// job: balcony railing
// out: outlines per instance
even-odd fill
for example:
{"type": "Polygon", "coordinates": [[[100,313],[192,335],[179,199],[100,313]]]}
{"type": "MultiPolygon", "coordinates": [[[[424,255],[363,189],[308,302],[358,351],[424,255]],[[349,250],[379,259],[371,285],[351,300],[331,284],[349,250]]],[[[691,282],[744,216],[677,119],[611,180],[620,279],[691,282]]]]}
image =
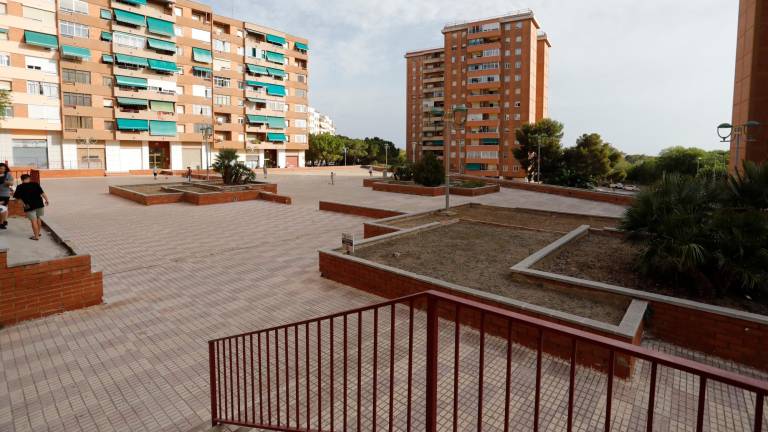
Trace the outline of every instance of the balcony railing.
{"type": "MultiPolygon", "coordinates": [[[[742,406],[726,406],[728,418],[742,407],[753,431],[762,431],[768,383],[667,354],[452,295],[429,291],[317,318],[209,341],[210,396],[213,425],[226,424],[281,431],[371,431],[504,430],[529,424],[526,430],[573,430],[575,416],[582,411],[604,414],[596,424],[593,418],[588,430],[625,430],[627,417],[613,419],[614,388],[625,380],[614,376],[637,360],[651,365],[647,387],[646,419],[639,420],[647,431],[655,430],[654,414],[670,409],[664,403],[668,384],[682,374],[694,377],[698,384],[695,415],[674,417],[681,429],[703,431],[706,416],[722,422],[720,400],[726,390],[738,391],[742,406]],[[576,394],[577,358],[584,349],[604,354],[604,367],[589,371],[600,376],[593,396],[576,394]],[[510,410],[513,399],[526,401],[526,410],[510,410]],[[554,347],[563,351],[556,365],[548,354],[554,347]],[[526,352],[525,362],[516,360],[521,350],[526,352]],[[566,390],[552,383],[554,379],[568,386],[566,390]],[[589,405],[586,400],[598,401],[602,406],[589,405]]],[[[639,399],[629,395],[632,404],[639,399]]]]}

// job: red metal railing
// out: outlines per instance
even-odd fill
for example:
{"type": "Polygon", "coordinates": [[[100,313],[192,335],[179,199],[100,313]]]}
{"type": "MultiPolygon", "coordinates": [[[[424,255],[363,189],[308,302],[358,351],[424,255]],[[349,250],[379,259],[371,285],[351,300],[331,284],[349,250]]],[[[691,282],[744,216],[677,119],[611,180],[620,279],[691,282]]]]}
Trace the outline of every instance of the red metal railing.
{"type": "MultiPolygon", "coordinates": [[[[583,398],[577,398],[577,350],[589,346],[604,350],[608,360],[607,373],[588,369],[586,373],[597,374],[603,381],[591,389],[606,396],[599,429],[612,430],[614,389],[626,381],[614,379],[614,366],[621,357],[631,357],[651,368],[646,384],[633,375],[629,380],[632,401],[641,388],[648,393],[642,430],[653,431],[657,397],[667,395],[658,384],[664,367],[664,378],[686,376],[698,383],[696,417],[677,416],[674,420],[700,431],[704,430],[708,404],[708,387],[716,388],[714,404],[728,391],[737,392],[741,407],[743,420],[736,430],[762,431],[768,383],[682,358],[526,316],[463,298],[430,291],[336,314],[209,341],[212,423],[236,425],[278,431],[366,431],[509,430],[510,426],[531,425],[525,430],[544,430],[543,417],[548,416],[548,422],[564,421],[566,431],[571,431],[583,398]],[[543,403],[553,404],[552,375],[564,382],[566,366],[568,400],[558,405],[563,418],[553,418],[552,409],[542,410],[543,403]],[[570,356],[564,362],[545,355],[544,340],[554,337],[570,340],[570,356]],[[512,341],[513,329],[525,326],[533,335],[532,351],[512,341]],[[512,397],[525,400],[523,410],[513,409],[512,397]],[[512,361],[523,352],[531,352],[527,361],[512,361]],[[523,420],[523,411],[533,417],[523,420]],[[547,382],[542,374],[546,364],[547,382]]],[[[594,413],[601,407],[588,406],[583,412],[594,413]]]]}

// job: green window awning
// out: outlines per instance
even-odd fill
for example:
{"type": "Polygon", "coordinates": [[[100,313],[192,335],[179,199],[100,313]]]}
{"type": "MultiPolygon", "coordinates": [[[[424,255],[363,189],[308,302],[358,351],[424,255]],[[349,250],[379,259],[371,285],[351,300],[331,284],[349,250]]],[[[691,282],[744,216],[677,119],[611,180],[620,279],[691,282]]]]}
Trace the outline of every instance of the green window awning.
{"type": "Polygon", "coordinates": [[[100,11],[100,15],[101,19],[111,20],[112,18],[112,11],[108,9],[101,9],[100,11]]]}
{"type": "Polygon", "coordinates": [[[271,62],[282,64],[284,64],[284,56],[283,54],[270,51],[266,51],[266,59],[271,62]]]}
{"type": "Polygon", "coordinates": [[[117,129],[121,131],[145,131],[149,130],[148,120],[136,119],[129,119],[117,118],[116,123],[117,129]]]}
{"type": "Polygon", "coordinates": [[[267,69],[270,75],[278,77],[285,77],[286,74],[285,71],[284,71],[280,69],[268,67],[267,69]]]}
{"type": "Polygon", "coordinates": [[[121,106],[135,107],[146,108],[148,105],[148,101],[145,99],[132,98],[124,97],[117,97],[116,100],[117,104],[121,106]]]}
{"type": "Polygon", "coordinates": [[[498,145],[499,143],[499,139],[497,138],[484,138],[480,140],[480,144],[483,145],[498,145]]]}
{"type": "Polygon", "coordinates": [[[116,85],[123,87],[128,87],[144,89],[148,88],[148,82],[146,78],[132,77],[129,76],[115,75],[116,85]]]}
{"type": "Polygon", "coordinates": [[[286,135],[283,133],[274,133],[270,132],[268,133],[267,134],[267,140],[273,142],[285,142],[286,140],[286,135]]]}
{"type": "Polygon", "coordinates": [[[67,45],[62,45],[61,50],[61,54],[65,57],[78,59],[88,61],[91,57],[91,51],[87,48],[78,47],[67,45]]]}
{"type": "Polygon", "coordinates": [[[100,37],[102,41],[112,41],[112,33],[106,31],[102,31],[100,37]]]}
{"type": "Polygon", "coordinates": [[[250,102],[255,103],[259,103],[266,104],[266,99],[257,98],[247,97],[246,99],[250,102]]]}
{"type": "Polygon", "coordinates": [[[112,56],[107,54],[103,54],[102,57],[102,62],[105,63],[109,63],[109,64],[113,63],[114,60],[112,56]]]}
{"type": "Polygon", "coordinates": [[[146,25],[146,16],[127,11],[119,9],[114,9],[114,17],[116,21],[129,25],[142,27],[146,25]]]}
{"type": "Polygon", "coordinates": [[[249,114],[247,115],[248,123],[251,124],[263,124],[267,123],[267,116],[261,115],[253,115],[249,114]]]}
{"type": "Polygon", "coordinates": [[[50,49],[58,49],[58,40],[57,36],[48,34],[25,30],[24,35],[24,40],[26,44],[37,46],[50,49]]]}
{"type": "Polygon", "coordinates": [[[247,70],[248,72],[252,74],[267,75],[268,73],[268,68],[262,66],[250,64],[246,64],[247,70]]]}
{"type": "Polygon", "coordinates": [[[266,120],[269,127],[269,128],[276,129],[285,129],[286,125],[285,122],[285,118],[281,117],[267,116],[266,120]]]}
{"type": "Polygon", "coordinates": [[[286,39],[283,37],[275,35],[270,34],[266,34],[266,41],[272,43],[280,45],[284,45],[286,43],[286,39]]]}
{"type": "Polygon", "coordinates": [[[193,47],[193,60],[198,62],[205,63],[212,63],[212,56],[211,51],[200,48],[193,47]]]}
{"type": "Polygon", "coordinates": [[[308,51],[308,45],[300,42],[295,42],[295,44],[294,44],[297,49],[305,51],[308,51]]]}
{"type": "Polygon", "coordinates": [[[136,6],[140,6],[148,4],[146,0],[117,0],[120,1],[120,2],[136,6]]]}
{"type": "Polygon", "coordinates": [[[471,171],[477,171],[482,170],[482,164],[476,163],[469,163],[465,164],[465,169],[471,171]]]}
{"type": "Polygon", "coordinates": [[[212,73],[212,69],[204,67],[197,66],[193,66],[192,70],[209,74],[212,73]]]}
{"type": "Polygon", "coordinates": [[[154,121],[149,121],[149,125],[150,135],[157,136],[177,136],[177,127],[176,122],[170,121],[156,121],[152,120],[154,121]]]}
{"type": "Polygon", "coordinates": [[[150,69],[161,72],[174,73],[178,71],[176,63],[162,60],[151,59],[147,59],[150,69]]]}
{"type": "Polygon", "coordinates": [[[148,63],[146,58],[128,55],[122,54],[115,54],[115,61],[118,63],[126,64],[141,67],[148,67],[148,63]]]}
{"type": "Polygon", "coordinates": [[[277,96],[285,96],[286,94],[285,87],[280,85],[268,84],[266,88],[267,92],[268,95],[277,96]]]}
{"type": "Polygon", "coordinates": [[[176,44],[173,42],[151,38],[147,38],[147,41],[149,48],[160,51],[171,53],[176,53],[176,44]]]}
{"type": "Polygon", "coordinates": [[[146,19],[149,33],[157,34],[165,36],[171,37],[175,36],[174,23],[172,22],[159,19],[151,17],[147,17],[146,19]]]}
{"type": "Polygon", "coordinates": [[[171,101],[160,101],[154,100],[150,102],[150,109],[153,111],[162,112],[175,113],[175,103],[171,101]]]}
{"type": "Polygon", "coordinates": [[[262,87],[266,88],[267,85],[268,87],[268,84],[256,81],[248,80],[246,80],[245,83],[247,86],[254,87],[262,87]]]}

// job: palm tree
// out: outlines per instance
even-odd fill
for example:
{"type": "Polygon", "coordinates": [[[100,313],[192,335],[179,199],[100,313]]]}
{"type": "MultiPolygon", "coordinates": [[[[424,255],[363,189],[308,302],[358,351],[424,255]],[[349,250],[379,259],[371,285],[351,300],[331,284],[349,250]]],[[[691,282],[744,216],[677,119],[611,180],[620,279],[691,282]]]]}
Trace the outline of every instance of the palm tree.
{"type": "Polygon", "coordinates": [[[224,185],[242,185],[255,180],[255,173],[242,162],[238,160],[238,156],[236,150],[232,149],[222,149],[217,155],[212,167],[214,171],[221,174],[224,185]]]}

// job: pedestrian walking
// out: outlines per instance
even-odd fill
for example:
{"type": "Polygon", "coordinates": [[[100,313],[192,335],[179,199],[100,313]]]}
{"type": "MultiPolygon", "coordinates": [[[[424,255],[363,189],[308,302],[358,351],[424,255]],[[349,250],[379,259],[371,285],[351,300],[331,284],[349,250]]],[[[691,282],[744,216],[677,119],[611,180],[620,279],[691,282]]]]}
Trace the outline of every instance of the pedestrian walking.
{"type": "Polygon", "coordinates": [[[157,180],[158,174],[157,169],[155,168],[153,168],[152,172],[154,180],[157,180]]]}
{"type": "Polygon", "coordinates": [[[32,227],[33,233],[31,240],[39,240],[41,232],[42,218],[44,215],[44,207],[49,205],[49,201],[45,193],[39,183],[31,181],[31,176],[28,174],[22,174],[21,179],[22,183],[17,187],[14,193],[14,198],[21,202],[27,217],[30,221],[32,227]]]}

